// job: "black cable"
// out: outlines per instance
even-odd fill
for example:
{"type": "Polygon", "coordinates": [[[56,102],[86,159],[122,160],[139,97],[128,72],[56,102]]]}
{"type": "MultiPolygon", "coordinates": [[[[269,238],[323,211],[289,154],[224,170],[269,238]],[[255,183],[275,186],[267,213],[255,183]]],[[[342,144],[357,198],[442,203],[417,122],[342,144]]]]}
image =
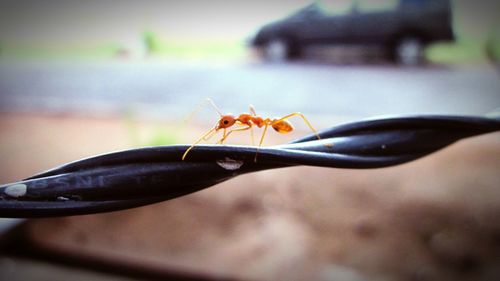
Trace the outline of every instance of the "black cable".
{"type": "Polygon", "coordinates": [[[360,169],[385,167],[405,163],[429,154],[463,138],[500,130],[500,120],[476,117],[444,116],[414,116],[367,120],[334,127],[320,132],[321,141],[313,134],[287,144],[261,148],[255,161],[257,148],[253,146],[203,145],[196,146],[188,155],[185,161],[180,160],[189,145],[181,145],[149,147],[105,154],[69,163],[18,182],[0,185],[0,217],[30,217],[61,216],[105,212],[129,208],[163,201],[198,191],[241,174],[268,169],[299,165],[360,169]]]}

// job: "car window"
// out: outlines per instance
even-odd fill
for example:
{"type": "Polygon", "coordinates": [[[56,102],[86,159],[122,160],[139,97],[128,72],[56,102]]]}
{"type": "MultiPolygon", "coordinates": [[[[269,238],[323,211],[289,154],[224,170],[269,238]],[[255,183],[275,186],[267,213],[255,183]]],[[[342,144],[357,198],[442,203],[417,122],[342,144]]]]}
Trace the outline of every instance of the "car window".
{"type": "Polygon", "coordinates": [[[432,7],[437,7],[444,6],[448,5],[449,1],[445,0],[439,0],[441,1],[435,0],[401,0],[400,6],[405,7],[415,8],[432,7]]]}
{"type": "Polygon", "coordinates": [[[317,3],[319,7],[323,14],[328,15],[336,15],[347,14],[351,12],[353,4],[353,0],[318,0],[317,3]]]}
{"type": "Polygon", "coordinates": [[[397,0],[357,0],[357,4],[356,7],[358,12],[368,12],[387,11],[392,11],[397,9],[399,1],[397,0]]]}

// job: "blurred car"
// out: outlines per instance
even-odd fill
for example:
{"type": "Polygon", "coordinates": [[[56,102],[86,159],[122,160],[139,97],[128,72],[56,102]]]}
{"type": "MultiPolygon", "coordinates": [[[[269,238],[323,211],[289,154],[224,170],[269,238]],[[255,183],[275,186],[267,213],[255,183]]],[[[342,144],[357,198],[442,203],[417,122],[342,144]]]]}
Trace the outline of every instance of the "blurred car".
{"type": "Polygon", "coordinates": [[[262,51],[265,58],[276,61],[299,57],[305,48],[312,45],[346,45],[381,46],[394,61],[406,65],[413,65],[420,64],[423,60],[423,52],[427,44],[438,41],[454,41],[454,35],[452,29],[452,24],[450,0],[394,0],[394,5],[388,9],[372,11],[363,11],[360,7],[360,1],[353,2],[350,13],[333,15],[315,2],[301,9],[287,18],[265,25],[257,32],[251,43],[255,47],[262,51]]]}

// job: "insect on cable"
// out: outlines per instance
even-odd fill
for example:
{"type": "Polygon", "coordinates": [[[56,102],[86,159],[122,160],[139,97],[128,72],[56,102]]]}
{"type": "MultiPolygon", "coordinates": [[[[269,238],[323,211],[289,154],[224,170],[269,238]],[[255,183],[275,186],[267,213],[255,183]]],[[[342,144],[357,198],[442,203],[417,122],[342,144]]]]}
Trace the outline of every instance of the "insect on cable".
{"type": "Polygon", "coordinates": [[[189,159],[181,160],[190,145],[179,145],[139,148],[96,156],[66,164],[17,182],[0,185],[0,217],[29,217],[62,216],[104,212],[130,208],[167,200],[195,192],[242,174],[268,169],[300,165],[357,169],[380,168],[405,163],[432,153],[458,140],[472,136],[493,132],[500,130],[500,120],[477,117],[447,116],[411,116],[368,120],[346,124],[318,132],[319,138],[314,133],[287,144],[269,147],[217,145],[199,145],[190,151],[189,159]],[[260,158],[254,161],[258,149],[260,158]]]}

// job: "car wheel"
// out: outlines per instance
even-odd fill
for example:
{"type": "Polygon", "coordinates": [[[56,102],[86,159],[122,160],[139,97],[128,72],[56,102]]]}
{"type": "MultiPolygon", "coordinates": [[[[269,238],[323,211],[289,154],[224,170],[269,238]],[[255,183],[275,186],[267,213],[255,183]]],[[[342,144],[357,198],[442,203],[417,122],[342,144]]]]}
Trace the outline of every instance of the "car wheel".
{"type": "Polygon", "coordinates": [[[414,66],[419,65],[423,63],[424,45],[421,39],[417,37],[404,37],[399,40],[395,46],[393,55],[397,63],[407,66],[414,66]]]}
{"type": "Polygon", "coordinates": [[[287,40],[286,40],[282,38],[275,38],[277,39],[272,39],[267,42],[264,47],[264,52],[265,58],[269,61],[276,62],[280,62],[284,61],[288,59],[290,54],[290,46],[287,40]]]}

